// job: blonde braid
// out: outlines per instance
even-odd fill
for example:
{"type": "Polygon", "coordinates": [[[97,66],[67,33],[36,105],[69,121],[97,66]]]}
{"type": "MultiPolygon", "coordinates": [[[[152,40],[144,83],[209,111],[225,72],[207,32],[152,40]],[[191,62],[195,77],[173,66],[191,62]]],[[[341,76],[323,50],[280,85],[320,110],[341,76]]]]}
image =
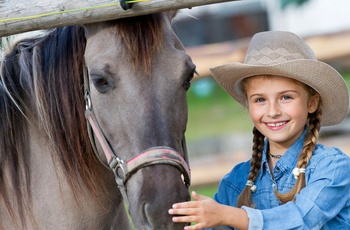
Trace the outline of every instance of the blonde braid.
{"type": "MultiPolygon", "coordinates": [[[[263,149],[264,145],[264,135],[262,135],[254,126],[253,131],[253,146],[252,151],[253,149],[252,158],[250,164],[251,166],[250,171],[248,176],[248,180],[254,183],[255,181],[261,166],[262,154],[263,149]]],[[[245,187],[238,198],[237,203],[237,207],[247,206],[250,207],[254,207],[254,205],[251,198],[252,193],[251,186],[246,185],[245,187]]]]}
{"type": "MultiPolygon", "coordinates": [[[[319,134],[319,132],[321,125],[321,118],[322,112],[319,106],[315,113],[309,115],[309,121],[308,132],[304,139],[304,146],[299,156],[297,164],[297,168],[306,168],[312,155],[316,145],[319,134]]],[[[279,193],[275,189],[275,194],[282,203],[286,203],[290,201],[294,201],[296,196],[301,190],[301,189],[305,187],[305,173],[301,173],[292,189],[287,193],[283,194],[279,193]]]]}

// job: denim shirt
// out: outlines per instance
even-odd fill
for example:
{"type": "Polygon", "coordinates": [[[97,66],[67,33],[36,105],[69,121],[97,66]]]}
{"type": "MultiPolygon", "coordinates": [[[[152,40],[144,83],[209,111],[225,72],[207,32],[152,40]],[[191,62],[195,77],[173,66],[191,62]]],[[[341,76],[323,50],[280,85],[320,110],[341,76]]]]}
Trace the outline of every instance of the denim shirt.
{"type": "MultiPolygon", "coordinates": [[[[249,220],[249,230],[266,229],[318,229],[345,230],[350,229],[350,158],[337,148],[328,148],[320,144],[317,145],[310,160],[305,172],[306,186],[296,196],[295,202],[281,203],[274,194],[274,189],[276,189],[281,193],[285,193],[291,190],[296,181],[291,171],[296,167],[298,156],[303,147],[305,131],[299,138],[285,153],[277,162],[272,172],[270,172],[266,155],[268,144],[267,139],[265,142],[261,166],[255,183],[257,190],[253,193],[252,198],[256,209],[243,206],[242,208],[247,212],[249,220]]],[[[236,165],[221,181],[218,190],[214,198],[218,202],[226,205],[237,206],[237,200],[246,183],[250,168],[250,161],[236,165]]]]}

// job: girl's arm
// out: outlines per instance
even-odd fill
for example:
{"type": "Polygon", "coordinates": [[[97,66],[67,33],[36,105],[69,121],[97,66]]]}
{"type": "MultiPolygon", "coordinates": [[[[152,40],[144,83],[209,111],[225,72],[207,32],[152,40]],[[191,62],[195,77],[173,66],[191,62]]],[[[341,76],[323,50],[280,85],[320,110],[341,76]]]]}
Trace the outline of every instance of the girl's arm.
{"type": "Polygon", "coordinates": [[[172,220],[175,222],[195,222],[196,224],[192,226],[186,226],[184,230],[195,230],[204,228],[208,228],[216,226],[228,226],[233,227],[239,229],[248,229],[248,216],[245,210],[217,203],[216,201],[208,197],[192,192],[192,196],[194,199],[194,201],[179,203],[174,204],[170,210],[168,214],[175,215],[172,220]]]}

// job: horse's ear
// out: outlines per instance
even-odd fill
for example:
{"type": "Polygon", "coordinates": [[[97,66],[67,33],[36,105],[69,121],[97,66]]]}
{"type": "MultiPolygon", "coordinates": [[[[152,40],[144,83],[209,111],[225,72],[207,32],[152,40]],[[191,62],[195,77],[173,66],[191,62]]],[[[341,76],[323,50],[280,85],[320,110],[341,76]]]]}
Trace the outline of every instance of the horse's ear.
{"type": "Polygon", "coordinates": [[[85,37],[87,38],[93,35],[97,32],[99,28],[101,23],[92,23],[88,24],[84,24],[83,26],[85,31],[85,37]]]}
{"type": "Polygon", "coordinates": [[[172,11],[167,11],[166,13],[170,21],[175,17],[178,11],[179,10],[174,10],[172,11]]]}

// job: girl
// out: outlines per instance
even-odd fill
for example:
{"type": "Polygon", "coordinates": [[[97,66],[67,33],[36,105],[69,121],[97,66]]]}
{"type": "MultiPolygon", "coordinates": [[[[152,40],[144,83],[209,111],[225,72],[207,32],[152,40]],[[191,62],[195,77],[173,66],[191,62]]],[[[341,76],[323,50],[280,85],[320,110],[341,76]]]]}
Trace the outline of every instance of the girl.
{"type": "Polygon", "coordinates": [[[211,69],[214,79],[239,103],[248,108],[254,125],[253,149],[252,158],[247,162],[239,164],[223,178],[213,199],[192,192],[194,201],[174,204],[169,214],[174,215],[173,222],[197,222],[192,226],[186,226],[187,230],[226,226],[230,228],[247,229],[350,229],[350,158],[337,148],[329,148],[317,143],[320,127],[338,124],[347,116],[349,105],[349,93],[345,82],[339,73],[327,64],[316,60],[314,53],[306,43],[293,33],[278,31],[257,33],[252,39],[247,52],[245,63],[232,63],[211,69]]]}

